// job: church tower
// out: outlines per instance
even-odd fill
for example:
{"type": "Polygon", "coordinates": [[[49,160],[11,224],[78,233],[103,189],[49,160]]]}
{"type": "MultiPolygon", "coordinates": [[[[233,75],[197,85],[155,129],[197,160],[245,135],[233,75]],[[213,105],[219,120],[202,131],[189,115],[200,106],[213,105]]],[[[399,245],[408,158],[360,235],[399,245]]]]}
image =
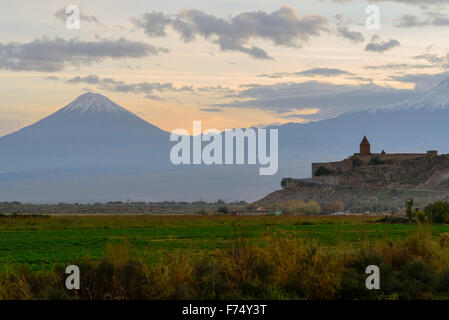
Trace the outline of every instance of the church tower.
{"type": "Polygon", "coordinates": [[[369,155],[371,154],[370,149],[370,144],[365,135],[360,144],[360,155],[369,155]]]}

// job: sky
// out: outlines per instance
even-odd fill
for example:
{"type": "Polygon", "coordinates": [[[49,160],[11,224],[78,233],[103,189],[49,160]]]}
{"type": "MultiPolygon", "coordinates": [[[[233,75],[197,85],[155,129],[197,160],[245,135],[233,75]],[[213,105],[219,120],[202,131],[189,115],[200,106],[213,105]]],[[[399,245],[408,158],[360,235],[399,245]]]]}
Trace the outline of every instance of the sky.
{"type": "Polygon", "coordinates": [[[388,105],[417,95],[449,77],[449,0],[304,0],[286,1],[264,0],[152,1],[144,0],[36,1],[17,0],[0,2],[0,137],[33,123],[65,106],[78,96],[88,91],[101,93],[147,121],[167,131],[182,128],[192,131],[192,121],[201,119],[204,129],[276,125],[291,122],[304,122],[320,120],[350,112],[388,105]],[[65,25],[69,15],[65,10],[70,4],[80,8],[80,29],[70,29],[65,25]]]}

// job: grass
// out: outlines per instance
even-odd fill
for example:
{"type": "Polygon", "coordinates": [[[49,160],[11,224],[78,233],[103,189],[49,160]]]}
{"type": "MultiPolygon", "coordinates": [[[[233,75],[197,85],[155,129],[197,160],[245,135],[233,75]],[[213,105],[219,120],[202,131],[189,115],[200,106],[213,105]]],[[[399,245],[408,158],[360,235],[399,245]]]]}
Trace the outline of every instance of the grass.
{"type": "MultiPolygon", "coordinates": [[[[0,269],[7,263],[19,263],[27,265],[33,270],[48,269],[56,263],[67,263],[85,257],[97,260],[105,254],[108,243],[119,243],[126,239],[135,249],[138,255],[145,255],[150,263],[158,260],[163,254],[179,250],[196,254],[229,247],[236,236],[253,241],[257,246],[264,246],[265,242],[264,235],[278,233],[299,239],[314,239],[320,246],[331,247],[344,244],[348,246],[357,247],[363,240],[379,241],[385,239],[395,241],[402,240],[409,235],[415,233],[418,226],[410,224],[389,224],[371,223],[379,217],[366,216],[336,217],[317,216],[251,217],[202,216],[89,216],[53,216],[49,217],[4,217],[0,219],[0,269]]],[[[434,225],[429,228],[435,236],[444,232],[449,232],[449,225],[434,225]]]]}
{"type": "Polygon", "coordinates": [[[74,216],[24,217],[0,217],[0,299],[416,299],[449,299],[449,225],[426,225],[377,223],[380,217],[364,216],[291,216],[271,217],[191,216],[74,216]],[[82,271],[81,290],[69,291],[64,288],[65,267],[75,263],[82,271]],[[366,277],[365,268],[372,263],[381,268],[381,290],[369,291],[364,287],[366,277]]]}

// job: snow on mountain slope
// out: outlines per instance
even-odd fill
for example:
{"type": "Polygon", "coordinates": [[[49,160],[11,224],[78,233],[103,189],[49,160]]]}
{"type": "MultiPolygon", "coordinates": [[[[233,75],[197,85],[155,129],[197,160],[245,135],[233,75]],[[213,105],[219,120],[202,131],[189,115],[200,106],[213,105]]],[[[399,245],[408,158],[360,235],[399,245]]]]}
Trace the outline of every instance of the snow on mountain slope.
{"type": "Polygon", "coordinates": [[[116,131],[126,135],[137,131],[150,132],[159,135],[165,132],[150,124],[144,120],[115,103],[108,98],[99,94],[93,93],[85,93],[63,108],[30,126],[19,131],[25,131],[41,129],[47,131],[57,129],[59,134],[69,134],[73,135],[86,133],[83,130],[94,131],[97,135],[109,130],[108,134],[112,134],[116,131]],[[74,131],[70,132],[71,128],[74,131]]]}
{"type": "Polygon", "coordinates": [[[437,109],[445,109],[449,107],[449,78],[439,83],[436,87],[432,88],[431,90],[411,99],[386,107],[386,109],[400,110],[410,108],[418,109],[422,108],[437,109]]]}
{"type": "Polygon", "coordinates": [[[88,114],[92,115],[93,113],[98,115],[103,116],[107,114],[112,115],[119,117],[121,115],[132,115],[132,113],[115,103],[108,98],[99,94],[89,92],[84,94],[80,96],[68,105],[60,110],[60,112],[76,113],[82,116],[88,114]]]}
{"type": "Polygon", "coordinates": [[[37,202],[56,202],[61,201],[76,202],[135,199],[144,200],[214,200],[221,198],[232,200],[255,200],[279,188],[281,179],[285,177],[303,178],[311,175],[311,162],[338,161],[358,151],[358,146],[364,134],[368,137],[373,152],[381,152],[383,148],[388,153],[413,152],[425,152],[432,149],[449,154],[449,80],[445,80],[427,93],[391,107],[345,114],[335,118],[303,124],[291,123],[279,126],[279,172],[273,176],[258,176],[258,166],[175,166],[170,163],[169,156],[170,147],[169,134],[161,130],[122,108],[103,96],[89,93],[84,95],[57,112],[33,125],[0,139],[0,200],[13,200],[37,202]]]}
{"type": "Polygon", "coordinates": [[[39,169],[64,168],[76,168],[83,167],[86,163],[93,165],[135,162],[140,158],[142,162],[160,162],[165,159],[169,145],[168,133],[152,125],[103,96],[95,93],[85,93],[66,106],[49,116],[31,125],[9,135],[0,138],[0,172],[19,171],[39,169]]]}

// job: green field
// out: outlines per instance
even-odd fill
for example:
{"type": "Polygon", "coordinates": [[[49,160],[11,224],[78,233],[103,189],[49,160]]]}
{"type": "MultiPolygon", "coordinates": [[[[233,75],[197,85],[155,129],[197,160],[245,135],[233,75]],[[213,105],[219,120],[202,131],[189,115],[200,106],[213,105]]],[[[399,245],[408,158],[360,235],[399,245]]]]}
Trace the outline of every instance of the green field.
{"type": "MultiPolygon", "coordinates": [[[[235,239],[246,239],[258,246],[265,246],[267,234],[315,240],[320,247],[329,248],[345,245],[357,248],[362,242],[388,239],[392,241],[401,241],[409,235],[417,232],[417,224],[395,224],[375,223],[380,217],[359,216],[343,217],[303,216],[271,217],[185,216],[81,216],[15,217],[0,217],[0,267],[13,263],[27,264],[32,270],[46,269],[57,263],[69,264],[84,257],[97,259],[105,255],[107,243],[121,243],[125,239],[134,247],[137,254],[144,255],[149,262],[157,261],[163,254],[179,251],[195,254],[207,252],[219,248],[228,248],[235,239]]],[[[427,227],[435,237],[444,232],[449,232],[449,225],[433,225],[427,227]]]]}

